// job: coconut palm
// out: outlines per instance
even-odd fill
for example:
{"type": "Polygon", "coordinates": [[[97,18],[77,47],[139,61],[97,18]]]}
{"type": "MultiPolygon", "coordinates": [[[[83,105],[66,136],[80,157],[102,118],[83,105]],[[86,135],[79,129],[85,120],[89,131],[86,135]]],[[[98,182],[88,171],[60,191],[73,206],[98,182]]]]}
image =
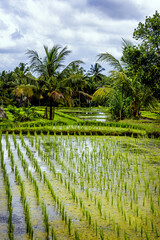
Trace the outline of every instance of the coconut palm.
{"type": "Polygon", "coordinates": [[[16,87],[13,91],[13,94],[20,99],[20,103],[22,104],[22,101],[27,102],[29,107],[29,101],[34,94],[34,89],[37,88],[33,85],[27,84],[29,85],[20,85],[16,87]]]}
{"type": "Polygon", "coordinates": [[[20,63],[19,66],[14,69],[14,73],[13,74],[15,78],[15,84],[18,85],[23,85],[34,84],[34,78],[31,73],[30,70],[30,69],[27,65],[26,63],[20,63]]]}
{"type": "Polygon", "coordinates": [[[154,98],[152,93],[145,85],[141,83],[140,79],[137,78],[137,76],[132,76],[132,78],[127,76],[127,73],[122,66],[121,62],[108,53],[103,53],[98,55],[98,60],[105,62],[108,62],[114,69],[115,70],[110,71],[110,77],[112,81],[112,85],[113,91],[111,91],[111,96],[110,100],[111,108],[111,113],[119,119],[132,116],[138,118],[140,117],[140,111],[143,105],[147,106],[152,105],[152,106],[156,103],[156,99],[154,98]]]}
{"type": "MultiPolygon", "coordinates": [[[[44,84],[43,85],[44,89],[48,92],[49,103],[50,109],[50,119],[52,119],[53,118],[52,107],[55,101],[61,99],[63,95],[62,94],[59,89],[60,83],[62,81],[65,71],[64,61],[67,56],[72,52],[66,48],[68,47],[61,48],[59,45],[55,45],[49,50],[47,46],[44,46],[45,53],[45,57],[43,59],[39,57],[39,55],[36,51],[32,50],[28,50],[27,53],[28,56],[30,61],[30,67],[32,71],[38,74],[41,80],[44,84]],[[52,97],[56,96],[56,98],[52,97]],[[55,94],[56,91],[56,95],[55,94]]],[[[81,61],[75,61],[78,65],[81,61]]]]}
{"type": "Polygon", "coordinates": [[[95,83],[102,82],[103,76],[101,72],[105,70],[99,63],[95,63],[94,65],[91,65],[89,72],[88,72],[91,77],[92,75],[92,78],[95,83]]]}
{"type": "MultiPolygon", "coordinates": [[[[78,97],[79,101],[79,105],[81,105],[81,97],[82,95],[84,99],[87,94],[84,92],[84,88],[87,84],[86,80],[85,71],[83,68],[84,67],[79,66],[79,64],[75,63],[71,63],[65,70],[64,78],[61,82],[63,87],[67,87],[70,91],[70,97],[72,102],[72,98],[77,99],[78,97]]],[[[87,101],[87,97],[86,96],[86,101],[87,101]]],[[[83,63],[82,61],[81,63],[83,63]]],[[[73,102],[72,103],[73,105],[73,102]]]]}
{"type": "Polygon", "coordinates": [[[110,65],[115,69],[110,71],[111,87],[113,89],[110,93],[110,98],[111,114],[115,117],[119,119],[121,119],[123,116],[123,112],[124,104],[126,96],[126,92],[128,91],[130,84],[130,80],[127,76],[124,69],[123,69],[122,65],[119,60],[118,61],[115,57],[108,53],[103,53],[98,55],[98,61],[101,60],[99,61],[105,62],[110,64],[110,65]]]}
{"type": "Polygon", "coordinates": [[[2,100],[2,107],[4,102],[7,106],[8,105],[12,103],[13,103],[13,96],[12,92],[15,87],[17,86],[16,82],[16,78],[14,72],[7,72],[3,71],[0,75],[0,103],[2,100]]]}
{"type": "Polygon", "coordinates": [[[106,70],[98,63],[95,63],[93,66],[92,64],[88,72],[87,73],[87,86],[88,84],[87,88],[90,94],[93,94],[96,90],[104,85],[104,83],[105,79],[103,73],[102,75],[102,71],[106,70]]]}

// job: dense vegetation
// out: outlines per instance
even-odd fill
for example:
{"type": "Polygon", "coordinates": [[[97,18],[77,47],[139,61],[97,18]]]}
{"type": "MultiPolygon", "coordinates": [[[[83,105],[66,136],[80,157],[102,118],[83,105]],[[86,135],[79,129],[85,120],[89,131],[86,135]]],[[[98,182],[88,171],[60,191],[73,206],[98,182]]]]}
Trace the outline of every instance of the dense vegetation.
{"type": "MultiPolygon", "coordinates": [[[[57,106],[96,106],[100,105],[104,106],[108,106],[113,118],[120,120],[126,118],[140,118],[142,108],[155,107],[160,98],[160,51],[159,47],[160,41],[160,14],[156,11],[153,17],[146,17],[145,23],[139,23],[138,27],[134,31],[133,38],[138,40],[138,44],[134,45],[126,40],[123,40],[122,56],[121,61],[117,60],[108,52],[98,54],[97,61],[87,72],[82,66],[83,62],[79,60],[74,61],[65,66],[64,62],[70,53],[66,46],[63,48],[57,45],[53,46],[50,50],[47,46],[43,46],[45,54],[42,58],[35,50],[28,50],[26,53],[29,59],[29,65],[22,63],[12,71],[7,72],[3,71],[0,75],[0,94],[2,107],[10,105],[10,111],[13,106],[19,107],[34,106],[41,105],[50,107],[50,120],[54,119],[54,108],[57,106]],[[109,63],[113,68],[108,77],[103,74],[104,68],[101,68],[100,61],[109,63]]],[[[46,117],[48,116],[46,107],[46,117]]]]}

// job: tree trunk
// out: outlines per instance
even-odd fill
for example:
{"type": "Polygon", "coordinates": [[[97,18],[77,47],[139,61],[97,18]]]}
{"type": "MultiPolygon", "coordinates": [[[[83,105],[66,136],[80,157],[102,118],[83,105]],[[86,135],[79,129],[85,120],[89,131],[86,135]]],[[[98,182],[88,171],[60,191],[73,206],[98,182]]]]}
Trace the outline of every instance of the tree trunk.
{"type": "Polygon", "coordinates": [[[79,106],[81,106],[80,95],[80,91],[79,94],[79,106]]]}
{"type": "Polygon", "coordinates": [[[119,113],[120,115],[119,114],[120,117],[120,121],[122,118],[122,111],[120,109],[119,113]]]}
{"type": "Polygon", "coordinates": [[[53,107],[52,118],[52,120],[54,120],[55,108],[56,107],[53,107]]]}
{"type": "Polygon", "coordinates": [[[48,114],[47,107],[46,105],[45,112],[45,118],[48,119],[48,114]]]}
{"type": "Polygon", "coordinates": [[[52,105],[50,105],[50,106],[50,120],[54,119],[53,118],[52,107],[52,105]]]}

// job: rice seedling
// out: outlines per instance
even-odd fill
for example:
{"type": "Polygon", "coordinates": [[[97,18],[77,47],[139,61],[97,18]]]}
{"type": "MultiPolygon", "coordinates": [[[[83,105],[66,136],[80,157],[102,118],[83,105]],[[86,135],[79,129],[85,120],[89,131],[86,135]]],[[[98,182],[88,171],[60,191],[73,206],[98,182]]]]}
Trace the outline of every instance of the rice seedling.
{"type": "Polygon", "coordinates": [[[91,221],[92,223],[90,212],[88,218],[89,225],[91,225],[91,221]]]}
{"type": "Polygon", "coordinates": [[[48,238],[49,234],[49,222],[47,210],[46,205],[43,201],[42,203],[42,212],[44,216],[44,222],[46,230],[47,236],[48,238]]]}
{"type": "Polygon", "coordinates": [[[116,231],[117,233],[117,237],[119,237],[120,233],[120,228],[118,223],[117,225],[116,231]]]}
{"type": "MultiPolygon", "coordinates": [[[[102,228],[105,235],[105,240],[109,236],[105,228],[107,219],[112,226],[112,232],[119,238],[121,231],[118,234],[118,228],[124,230],[120,220],[125,221],[125,225],[130,228],[130,233],[126,228],[124,236],[125,239],[129,239],[131,233],[135,239],[141,230],[141,226],[138,232],[138,224],[140,219],[142,228],[146,220],[144,216],[146,207],[151,211],[152,217],[148,214],[148,222],[144,228],[148,235],[154,236],[158,227],[157,221],[155,217],[159,218],[157,209],[158,205],[159,193],[158,170],[155,175],[152,167],[149,171],[144,159],[141,160],[137,154],[133,154],[129,143],[126,144],[127,149],[119,151],[120,142],[111,138],[105,141],[105,136],[102,142],[99,137],[87,137],[87,135],[83,137],[79,136],[71,137],[69,132],[68,136],[59,136],[55,134],[52,138],[50,134],[41,136],[31,136],[29,132],[27,138],[20,136],[20,142],[17,141],[16,145],[18,150],[19,158],[24,171],[28,179],[34,187],[37,199],[39,195],[39,182],[36,182],[30,166],[31,165],[40,182],[43,187],[48,187],[47,194],[51,194],[51,196],[56,208],[58,209],[57,213],[62,221],[68,225],[71,217],[67,219],[67,216],[71,216],[69,212],[70,208],[65,206],[65,199],[66,198],[69,204],[73,204],[75,209],[79,209],[82,215],[79,222],[79,226],[81,226],[81,221],[85,221],[91,231],[94,222],[93,228],[97,231],[102,228]],[[64,199],[61,195],[62,191],[65,195],[64,199]],[[45,151],[45,143],[49,143],[46,146],[47,151],[45,151]],[[151,219],[153,219],[153,228],[151,224],[151,219]],[[114,209],[114,217],[111,211],[114,209]],[[153,229],[151,233],[147,229],[153,229]],[[102,205],[103,207],[103,219],[102,216],[102,205]],[[25,153],[28,157],[26,161],[25,153]],[[139,176],[142,171],[143,175],[139,176]],[[97,230],[96,229],[96,221],[97,223],[97,230]],[[154,191],[155,195],[152,195],[154,191]],[[26,148],[26,153],[24,151],[26,148]]],[[[14,164],[15,177],[20,187],[23,204],[26,205],[28,196],[25,196],[25,184],[22,184],[22,177],[17,173],[16,158],[13,165],[11,162],[11,169],[14,164]]],[[[11,161],[12,155],[12,151],[8,144],[7,150],[11,161]]],[[[73,229],[78,227],[72,221],[73,229]]],[[[28,229],[33,227],[28,222],[28,229]]],[[[2,167],[5,161],[1,160],[2,167]]],[[[30,237],[33,231],[30,230],[30,237]]],[[[71,214],[76,215],[76,211],[71,214]]],[[[51,227],[51,236],[53,237],[51,227]]],[[[48,200],[45,199],[46,205],[48,200]]]]}
{"type": "Polygon", "coordinates": [[[70,236],[71,234],[71,219],[69,217],[68,222],[68,232],[70,236]]]}
{"type": "Polygon", "coordinates": [[[76,240],[80,240],[79,235],[77,229],[74,231],[75,237],[76,240]]]}
{"type": "Polygon", "coordinates": [[[145,235],[147,240],[149,240],[149,237],[147,231],[145,231],[145,235]]]}
{"type": "Polygon", "coordinates": [[[5,184],[6,191],[7,197],[8,213],[9,211],[8,222],[8,236],[10,240],[14,239],[14,228],[12,220],[12,214],[13,210],[12,203],[12,196],[10,184],[9,179],[9,177],[7,173],[6,166],[4,163],[2,163],[3,175],[4,180],[5,184]]]}
{"type": "Polygon", "coordinates": [[[68,220],[67,216],[67,212],[65,212],[64,219],[66,225],[68,222],[68,221],[67,218],[68,220]]]}
{"type": "Polygon", "coordinates": [[[57,238],[54,230],[52,226],[51,233],[52,240],[57,240],[57,238]]]}
{"type": "Polygon", "coordinates": [[[102,204],[98,199],[98,207],[100,215],[101,217],[102,215],[102,204]]]}
{"type": "Polygon", "coordinates": [[[156,225],[155,227],[155,234],[157,238],[160,236],[158,232],[156,225]]]}
{"type": "Polygon", "coordinates": [[[100,229],[100,239],[103,240],[104,240],[104,236],[103,229],[100,229]]]}

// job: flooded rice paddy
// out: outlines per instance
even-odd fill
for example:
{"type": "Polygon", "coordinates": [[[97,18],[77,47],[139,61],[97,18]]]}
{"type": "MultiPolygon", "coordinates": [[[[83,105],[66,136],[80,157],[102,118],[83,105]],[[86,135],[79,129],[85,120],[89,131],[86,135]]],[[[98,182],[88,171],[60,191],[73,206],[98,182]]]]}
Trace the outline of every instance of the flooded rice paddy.
{"type": "Polygon", "coordinates": [[[95,121],[106,122],[110,120],[111,118],[111,116],[108,110],[106,110],[99,108],[100,109],[94,108],[78,108],[74,107],[74,109],[69,108],[61,109],[59,110],[63,113],[65,113],[74,117],[77,117],[82,120],[87,121],[85,120],[90,121],[95,121]]]}
{"type": "Polygon", "coordinates": [[[35,136],[27,135],[1,135],[0,140],[0,158],[1,162],[0,175],[0,239],[80,239],[84,240],[99,239],[160,239],[160,146],[159,141],[154,139],[119,137],[95,136],[51,136],[38,135],[35,132],[35,136]]]}

